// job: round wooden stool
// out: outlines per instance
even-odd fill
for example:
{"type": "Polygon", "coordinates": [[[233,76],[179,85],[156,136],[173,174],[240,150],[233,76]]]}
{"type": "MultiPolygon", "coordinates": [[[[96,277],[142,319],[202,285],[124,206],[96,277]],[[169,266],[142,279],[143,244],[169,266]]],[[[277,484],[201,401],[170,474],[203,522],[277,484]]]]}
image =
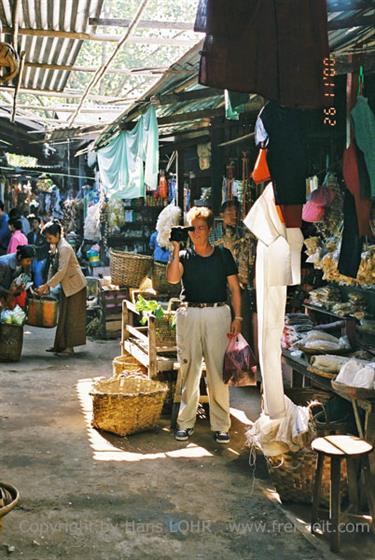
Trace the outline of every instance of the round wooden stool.
{"type": "Polygon", "coordinates": [[[329,520],[330,544],[331,551],[338,552],[340,544],[340,534],[339,530],[340,516],[340,490],[341,460],[345,459],[347,463],[349,490],[349,498],[354,507],[358,507],[359,497],[355,460],[359,460],[364,475],[366,492],[373,524],[375,520],[375,502],[371,485],[371,475],[368,455],[372,452],[373,446],[361,439],[350,435],[332,435],[315,439],[310,446],[318,453],[317,468],[314,481],[311,523],[311,530],[314,534],[318,519],[318,510],[319,506],[324,456],[328,456],[331,460],[330,471],[331,475],[329,520]]]}

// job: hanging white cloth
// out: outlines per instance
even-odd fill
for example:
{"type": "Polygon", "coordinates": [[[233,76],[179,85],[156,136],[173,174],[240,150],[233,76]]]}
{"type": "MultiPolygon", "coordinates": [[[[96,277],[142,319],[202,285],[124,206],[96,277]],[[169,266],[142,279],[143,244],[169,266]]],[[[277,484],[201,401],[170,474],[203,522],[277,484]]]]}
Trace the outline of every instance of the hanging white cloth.
{"type": "Polygon", "coordinates": [[[275,204],[272,183],[269,183],[262,194],[254,204],[243,222],[258,239],[256,265],[256,281],[259,358],[263,382],[264,412],[272,419],[282,418],[285,414],[285,406],[281,362],[281,338],[284,325],[287,285],[294,285],[300,283],[300,262],[303,243],[303,236],[300,228],[286,228],[279,218],[275,204]]]}

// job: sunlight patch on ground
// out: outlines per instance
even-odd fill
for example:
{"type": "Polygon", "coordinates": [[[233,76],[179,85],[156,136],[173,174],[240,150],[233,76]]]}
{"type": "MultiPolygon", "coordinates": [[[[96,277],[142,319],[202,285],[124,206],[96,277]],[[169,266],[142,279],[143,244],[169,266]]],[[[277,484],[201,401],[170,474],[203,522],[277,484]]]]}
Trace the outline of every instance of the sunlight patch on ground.
{"type": "MultiPolygon", "coordinates": [[[[77,386],[77,391],[82,410],[85,420],[90,445],[93,451],[93,459],[100,461],[121,461],[134,462],[144,460],[149,460],[169,458],[199,458],[213,456],[210,452],[203,448],[192,443],[188,443],[186,447],[168,451],[162,451],[154,453],[141,453],[125,451],[116,447],[91,426],[92,412],[92,397],[89,395],[93,382],[102,378],[86,378],[78,381],[77,386]]],[[[123,444],[124,438],[118,440],[123,444]]],[[[163,440],[161,436],[161,447],[163,444],[163,440]]]]}
{"type": "Polygon", "coordinates": [[[253,426],[254,423],[250,420],[244,411],[234,408],[230,407],[230,412],[231,416],[235,418],[244,425],[253,426]]]}

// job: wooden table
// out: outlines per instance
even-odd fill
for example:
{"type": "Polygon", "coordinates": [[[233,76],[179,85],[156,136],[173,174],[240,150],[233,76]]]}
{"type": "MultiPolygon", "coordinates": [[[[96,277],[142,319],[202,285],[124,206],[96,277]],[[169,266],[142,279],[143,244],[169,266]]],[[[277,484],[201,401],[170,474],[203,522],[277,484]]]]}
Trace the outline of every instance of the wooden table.
{"type": "MultiPolygon", "coordinates": [[[[305,356],[300,357],[292,356],[290,352],[285,349],[282,351],[283,361],[292,368],[292,387],[301,387],[311,384],[331,393],[346,399],[352,403],[354,415],[359,436],[367,441],[375,447],[375,399],[359,399],[348,397],[348,395],[340,391],[333,388],[330,380],[321,377],[307,370],[309,364],[305,356]],[[364,421],[361,420],[359,409],[365,410],[365,416],[364,421]]],[[[370,464],[374,483],[375,485],[375,451],[370,454],[370,464]]]]}

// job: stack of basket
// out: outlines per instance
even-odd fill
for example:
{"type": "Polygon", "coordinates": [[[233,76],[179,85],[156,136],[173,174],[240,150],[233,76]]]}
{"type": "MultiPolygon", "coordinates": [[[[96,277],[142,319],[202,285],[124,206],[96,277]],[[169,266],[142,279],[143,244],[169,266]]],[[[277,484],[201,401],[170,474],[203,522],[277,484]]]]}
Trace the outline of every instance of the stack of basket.
{"type": "Polygon", "coordinates": [[[123,355],[116,357],[112,360],[113,377],[117,378],[118,377],[125,372],[137,372],[143,374],[147,374],[147,368],[144,366],[135,358],[129,353],[125,351],[123,355]]]}
{"type": "Polygon", "coordinates": [[[151,269],[153,260],[151,256],[136,254],[136,253],[117,251],[110,249],[110,270],[112,283],[121,286],[125,286],[131,288],[137,288],[141,285],[142,281],[149,273],[151,269]]]}

